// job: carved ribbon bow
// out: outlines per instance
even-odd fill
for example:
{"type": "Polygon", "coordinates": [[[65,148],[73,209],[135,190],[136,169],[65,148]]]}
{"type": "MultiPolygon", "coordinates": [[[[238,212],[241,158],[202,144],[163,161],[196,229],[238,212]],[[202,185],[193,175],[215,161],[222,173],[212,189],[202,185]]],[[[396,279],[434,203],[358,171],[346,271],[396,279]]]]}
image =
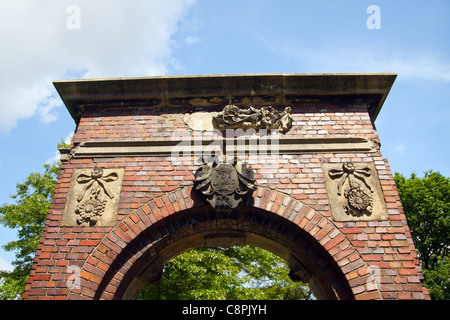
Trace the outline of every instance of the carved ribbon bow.
{"type": "Polygon", "coordinates": [[[370,168],[366,167],[356,169],[353,163],[348,162],[344,163],[342,169],[332,169],[329,171],[329,175],[332,179],[341,178],[338,184],[338,190],[337,195],[341,195],[342,191],[342,187],[348,177],[349,179],[350,187],[353,188],[357,187],[358,183],[354,180],[356,178],[364,183],[368,190],[372,191],[371,187],[368,184],[365,178],[370,176],[371,172],[370,168]]]}
{"type": "Polygon", "coordinates": [[[96,181],[99,186],[103,188],[104,192],[112,199],[114,196],[106,183],[114,181],[118,179],[118,174],[113,172],[103,177],[103,169],[94,167],[92,171],[90,177],[89,175],[81,174],[77,177],[77,182],[81,184],[86,184],[82,193],[77,199],[79,203],[84,197],[87,191],[93,186],[96,181]]]}

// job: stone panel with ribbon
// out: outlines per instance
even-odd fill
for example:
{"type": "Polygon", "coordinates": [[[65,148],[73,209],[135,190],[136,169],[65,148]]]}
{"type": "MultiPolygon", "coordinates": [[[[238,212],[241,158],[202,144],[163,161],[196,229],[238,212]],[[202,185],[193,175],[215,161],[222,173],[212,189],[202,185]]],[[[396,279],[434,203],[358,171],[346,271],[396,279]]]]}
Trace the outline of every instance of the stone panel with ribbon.
{"type": "Polygon", "coordinates": [[[338,221],[362,221],[387,220],[387,212],[383,194],[380,185],[375,166],[372,162],[368,163],[359,163],[347,162],[345,163],[323,164],[326,186],[333,220],[338,221]]]}
{"type": "Polygon", "coordinates": [[[120,194],[124,172],[124,168],[119,168],[109,169],[95,167],[91,169],[76,169],[72,177],[65,209],[61,223],[63,225],[76,226],[74,225],[85,226],[111,226],[115,224],[120,194]]]}

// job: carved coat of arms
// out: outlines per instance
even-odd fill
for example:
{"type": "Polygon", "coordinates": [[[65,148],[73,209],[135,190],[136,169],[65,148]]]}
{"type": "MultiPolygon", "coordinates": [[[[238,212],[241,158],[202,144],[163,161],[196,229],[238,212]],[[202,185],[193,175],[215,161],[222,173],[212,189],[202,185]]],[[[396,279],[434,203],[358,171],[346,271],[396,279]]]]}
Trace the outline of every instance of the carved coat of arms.
{"type": "Polygon", "coordinates": [[[256,190],[255,183],[254,173],[251,169],[247,168],[246,164],[240,162],[232,164],[232,163],[203,162],[200,168],[196,171],[195,176],[196,189],[201,191],[206,197],[206,201],[214,208],[236,208],[241,201],[244,195],[250,190],[256,190]]]}

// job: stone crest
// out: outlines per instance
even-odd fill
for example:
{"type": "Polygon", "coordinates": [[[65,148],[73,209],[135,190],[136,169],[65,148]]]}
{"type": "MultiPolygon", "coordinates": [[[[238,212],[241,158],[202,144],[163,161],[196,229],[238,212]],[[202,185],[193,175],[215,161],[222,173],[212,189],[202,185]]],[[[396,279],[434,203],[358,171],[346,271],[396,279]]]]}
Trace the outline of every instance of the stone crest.
{"type": "Polygon", "coordinates": [[[234,105],[226,105],[223,110],[212,118],[219,130],[224,131],[227,129],[241,129],[245,130],[250,129],[274,129],[278,130],[282,133],[286,133],[292,126],[293,121],[290,107],[285,107],[284,111],[281,112],[270,106],[266,107],[256,108],[251,106],[246,109],[242,109],[234,105]]]}
{"type": "Polygon", "coordinates": [[[254,172],[246,166],[246,164],[241,162],[233,163],[217,163],[217,161],[213,161],[208,163],[203,161],[200,168],[195,173],[195,179],[196,189],[206,196],[206,201],[214,208],[236,208],[242,200],[243,196],[247,194],[250,190],[256,190],[255,183],[254,172]]]}
{"type": "Polygon", "coordinates": [[[76,170],[72,178],[64,214],[61,223],[65,225],[94,226],[106,226],[113,225],[115,221],[123,176],[123,169],[104,169],[96,167],[92,169],[80,169],[76,170]]]}
{"type": "Polygon", "coordinates": [[[381,220],[387,219],[386,209],[383,195],[379,183],[373,163],[357,163],[348,162],[341,164],[324,164],[325,170],[325,177],[327,189],[332,214],[334,221],[358,221],[381,220]]]}

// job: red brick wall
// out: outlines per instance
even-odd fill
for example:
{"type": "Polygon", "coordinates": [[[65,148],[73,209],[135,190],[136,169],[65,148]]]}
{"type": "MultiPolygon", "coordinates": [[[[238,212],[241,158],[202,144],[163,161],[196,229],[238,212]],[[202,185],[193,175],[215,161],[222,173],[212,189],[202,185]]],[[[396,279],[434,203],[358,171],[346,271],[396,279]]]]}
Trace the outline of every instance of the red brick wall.
{"type": "MultiPolygon", "coordinates": [[[[63,165],[24,296],[25,299],[42,299],[119,298],[123,292],[121,285],[134,263],[143,263],[139,256],[147,254],[143,251],[158,248],[149,245],[135,254],[127,253],[137,240],[152,227],[160,227],[173,216],[187,209],[204,208],[204,204],[192,189],[194,177],[193,172],[199,168],[197,157],[185,157],[182,163],[173,163],[169,157],[112,157],[108,158],[73,158],[63,165]],[[94,165],[105,168],[125,168],[116,225],[111,227],[68,227],[60,224],[74,168],[94,168],[94,165]],[[75,279],[75,275],[67,270],[68,266],[80,266],[81,287],[69,289],[66,281],[75,279]],[[119,266],[115,262],[118,256],[128,256],[126,262],[119,266]]],[[[306,234],[329,253],[329,263],[339,266],[356,299],[428,299],[428,294],[422,283],[423,278],[411,236],[388,163],[379,152],[362,153],[305,153],[297,155],[280,155],[275,169],[259,163],[249,163],[249,167],[255,171],[258,188],[247,202],[247,207],[263,211],[266,216],[275,215],[283,217],[286,228],[293,228],[300,234],[306,234]],[[387,221],[334,222],[331,216],[322,163],[348,163],[374,162],[384,196],[389,216],[387,221]]],[[[194,109],[148,109],[144,108],[104,109],[87,109],[81,119],[73,139],[74,146],[85,141],[168,140],[175,134],[200,135],[191,131],[179,116],[194,109]]],[[[379,140],[366,109],[358,107],[327,105],[323,106],[296,106],[292,107],[293,127],[285,136],[296,137],[318,137],[355,136],[379,140]]],[[[198,228],[215,229],[238,229],[250,232],[249,225],[222,219],[219,223],[198,224],[198,228]]],[[[172,238],[164,238],[168,244],[190,233],[187,228],[184,232],[173,231],[172,238]]],[[[258,224],[251,224],[254,229],[258,224]]]]}
{"type": "MultiPolygon", "coordinates": [[[[100,141],[107,140],[150,140],[155,139],[170,140],[175,132],[188,132],[193,135],[200,134],[191,132],[183,121],[181,116],[189,112],[202,111],[221,111],[223,107],[213,108],[185,107],[187,108],[156,108],[148,109],[144,108],[112,109],[99,108],[86,111],[81,119],[77,129],[77,133],[73,140],[74,143],[90,140],[96,140],[100,141]]],[[[294,120],[292,129],[287,132],[285,136],[311,137],[324,136],[344,136],[348,135],[372,138],[378,138],[377,132],[372,125],[368,111],[361,107],[327,105],[325,106],[303,106],[293,107],[292,114],[294,120]]]]}

